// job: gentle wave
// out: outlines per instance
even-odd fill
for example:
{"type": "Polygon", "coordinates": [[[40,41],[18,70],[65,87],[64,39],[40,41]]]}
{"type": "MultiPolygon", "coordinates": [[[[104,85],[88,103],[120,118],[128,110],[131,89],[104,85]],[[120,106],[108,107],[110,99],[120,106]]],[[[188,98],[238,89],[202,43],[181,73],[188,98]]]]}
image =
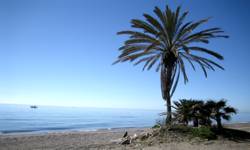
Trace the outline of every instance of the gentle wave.
{"type": "Polygon", "coordinates": [[[45,132],[72,130],[90,131],[106,129],[121,128],[139,127],[152,126],[155,124],[155,120],[159,117],[158,113],[162,111],[142,110],[119,109],[85,108],[78,108],[56,107],[49,107],[41,106],[36,109],[31,109],[26,105],[0,105],[0,133],[4,134],[19,133],[45,132]]]}
{"type": "MultiPolygon", "coordinates": [[[[49,107],[41,106],[37,109],[30,109],[30,107],[26,105],[0,105],[0,134],[23,133],[43,132],[64,131],[68,130],[73,131],[91,131],[107,129],[112,129],[140,127],[149,127],[155,125],[157,118],[159,121],[159,113],[163,111],[159,110],[141,110],[119,109],[85,108],[78,108],[56,107],[49,107]]],[[[240,113],[237,115],[233,116],[231,122],[224,122],[227,123],[231,123],[250,122],[250,113],[240,113]]]]}

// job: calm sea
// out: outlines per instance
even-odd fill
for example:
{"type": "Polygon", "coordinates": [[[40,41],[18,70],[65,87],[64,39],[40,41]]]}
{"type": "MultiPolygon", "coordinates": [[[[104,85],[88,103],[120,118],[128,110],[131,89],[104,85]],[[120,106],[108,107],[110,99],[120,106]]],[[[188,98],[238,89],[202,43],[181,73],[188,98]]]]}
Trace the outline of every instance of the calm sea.
{"type": "MultiPolygon", "coordinates": [[[[160,120],[159,113],[163,112],[160,110],[142,110],[124,109],[90,108],[68,107],[39,106],[37,109],[31,109],[30,106],[24,105],[12,105],[0,104],[0,133],[3,134],[7,133],[42,132],[58,131],[71,130],[75,131],[81,130],[88,131],[101,129],[105,129],[133,127],[150,127],[154,125],[157,119],[160,120]]],[[[231,120],[232,123],[239,122],[250,122],[250,113],[240,113],[231,120]]]]}

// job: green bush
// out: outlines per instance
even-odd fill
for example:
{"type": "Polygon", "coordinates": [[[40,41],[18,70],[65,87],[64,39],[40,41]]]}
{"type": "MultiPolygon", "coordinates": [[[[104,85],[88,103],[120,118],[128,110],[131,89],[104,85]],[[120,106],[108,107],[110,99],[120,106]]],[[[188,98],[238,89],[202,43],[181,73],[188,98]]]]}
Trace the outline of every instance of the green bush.
{"type": "Polygon", "coordinates": [[[212,131],[210,127],[207,127],[203,126],[198,128],[193,128],[192,131],[191,130],[193,136],[198,137],[205,139],[209,139],[210,140],[215,139],[217,138],[216,134],[212,131]]]}
{"type": "Polygon", "coordinates": [[[161,127],[161,126],[157,124],[155,125],[151,128],[156,129],[161,127]]]}
{"type": "Polygon", "coordinates": [[[190,132],[192,128],[188,126],[175,124],[173,125],[171,125],[168,130],[169,131],[173,131],[179,133],[190,133],[190,132]]]}

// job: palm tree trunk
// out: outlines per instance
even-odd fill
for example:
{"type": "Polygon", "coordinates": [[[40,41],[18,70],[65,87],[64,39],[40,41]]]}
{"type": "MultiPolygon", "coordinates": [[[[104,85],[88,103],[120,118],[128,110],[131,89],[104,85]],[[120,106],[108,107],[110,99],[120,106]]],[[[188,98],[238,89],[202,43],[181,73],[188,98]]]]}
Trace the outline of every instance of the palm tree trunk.
{"type": "Polygon", "coordinates": [[[164,66],[161,69],[161,82],[162,96],[165,101],[166,101],[167,111],[166,109],[167,115],[166,120],[166,124],[171,124],[172,119],[171,102],[171,98],[170,94],[171,86],[172,68],[168,68],[167,70],[164,66]]]}
{"type": "Polygon", "coordinates": [[[218,129],[222,129],[222,126],[221,119],[222,118],[218,117],[216,119],[218,129]]]}
{"type": "MultiPolygon", "coordinates": [[[[172,119],[171,102],[171,93],[170,95],[172,84],[173,75],[175,64],[177,59],[175,55],[175,54],[170,52],[162,57],[162,60],[161,60],[163,64],[161,68],[161,84],[162,96],[165,101],[166,101],[167,111],[166,124],[171,124],[172,119]]],[[[172,51],[170,50],[169,50],[167,51],[172,51]]]]}
{"type": "Polygon", "coordinates": [[[194,117],[193,120],[193,125],[194,127],[198,127],[198,118],[194,117]]]}
{"type": "Polygon", "coordinates": [[[166,103],[167,107],[167,111],[166,124],[171,124],[172,118],[171,104],[171,100],[170,95],[168,98],[167,96],[166,103]]]}

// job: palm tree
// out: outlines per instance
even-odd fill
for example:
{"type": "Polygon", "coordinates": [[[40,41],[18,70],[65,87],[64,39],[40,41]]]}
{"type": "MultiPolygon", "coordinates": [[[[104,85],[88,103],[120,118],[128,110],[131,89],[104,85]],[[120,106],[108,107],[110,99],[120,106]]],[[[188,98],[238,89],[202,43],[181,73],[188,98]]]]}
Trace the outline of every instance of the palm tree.
{"type": "Polygon", "coordinates": [[[184,21],[189,12],[181,12],[179,7],[173,11],[166,5],[166,9],[163,11],[157,7],[155,7],[154,11],[156,18],[148,14],[144,14],[145,20],[135,19],[131,19],[131,25],[133,29],[119,32],[118,35],[129,35],[129,38],[125,41],[123,46],[119,48],[120,54],[114,64],[127,61],[134,62],[134,65],[144,63],[143,70],[145,69],[149,70],[154,66],[156,66],[156,71],[160,71],[162,97],[166,101],[167,111],[166,123],[171,123],[172,114],[171,111],[171,98],[177,86],[179,79],[181,73],[184,78],[184,83],[188,82],[188,78],[185,67],[185,63],[188,61],[195,71],[195,63],[201,67],[206,77],[207,77],[207,70],[215,70],[215,66],[223,70],[224,68],[212,60],[203,56],[199,56],[194,52],[202,52],[212,56],[222,61],[223,56],[213,51],[203,47],[198,43],[209,43],[209,40],[218,37],[229,37],[221,34],[224,32],[219,28],[210,28],[202,30],[198,30],[198,27],[207,22],[209,18],[196,21],[184,22],[184,21]]]}
{"type": "Polygon", "coordinates": [[[183,125],[188,125],[188,124],[191,119],[191,111],[192,103],[191,105],[190,100],[182,99],[178,100],[180,101],[174,101],[174,106],[176,110],[173,114],[175,119],[180,123],[185,124],[183,125]]]}
{"type": "Polygon", "coordinates": [[[191,114],[190,114],[193,121],[193,125],[194,127],[198,127],[199,123],[199,120],[201,120],[203,116],[202,116],[201,112],[203,108],[204,104],[204,102],[199,100],[198,101],[196,100],[192,100],[194,101],[190,101],[191,105],[191,114]]]}
{"type": "Polygon", "coordinates": [[[184,99],[180,99],[182,100],[176,101],[174,103],[175,106],[174,106],[176,110],[174,114],[174,115],[178,122],[183,123],[186,125],[187,125],[189,121],[193,121],[193,126],[196,127],[198,126],[199,122],[199,120],[203,117],[201,113],[202,110],[204,105],[204,102],[199,100],[195,100],[189,99],[191,100],[184,99]]]}
{"type": "Polygon", "coordinates": [[[217,126],[220,130],[222,127],[221,119],[230,120],[232,114],[236,114],[236,109],[232,107],[226,105],[226,100],[222,99],[221,100],[217,102],[212,100],[207,101],[206,105],[211,109],[211,118],[215,120],[217,122],[217,126]]]}
{"type": "Polygon", "coordinates": [[[200,113],[199,123],[200,125],[211,126],[212,121],[211,120],[212,109],[211,108],[207,103],[203,103],[203,106],[201,108],[199,113],[200,113]]]}

